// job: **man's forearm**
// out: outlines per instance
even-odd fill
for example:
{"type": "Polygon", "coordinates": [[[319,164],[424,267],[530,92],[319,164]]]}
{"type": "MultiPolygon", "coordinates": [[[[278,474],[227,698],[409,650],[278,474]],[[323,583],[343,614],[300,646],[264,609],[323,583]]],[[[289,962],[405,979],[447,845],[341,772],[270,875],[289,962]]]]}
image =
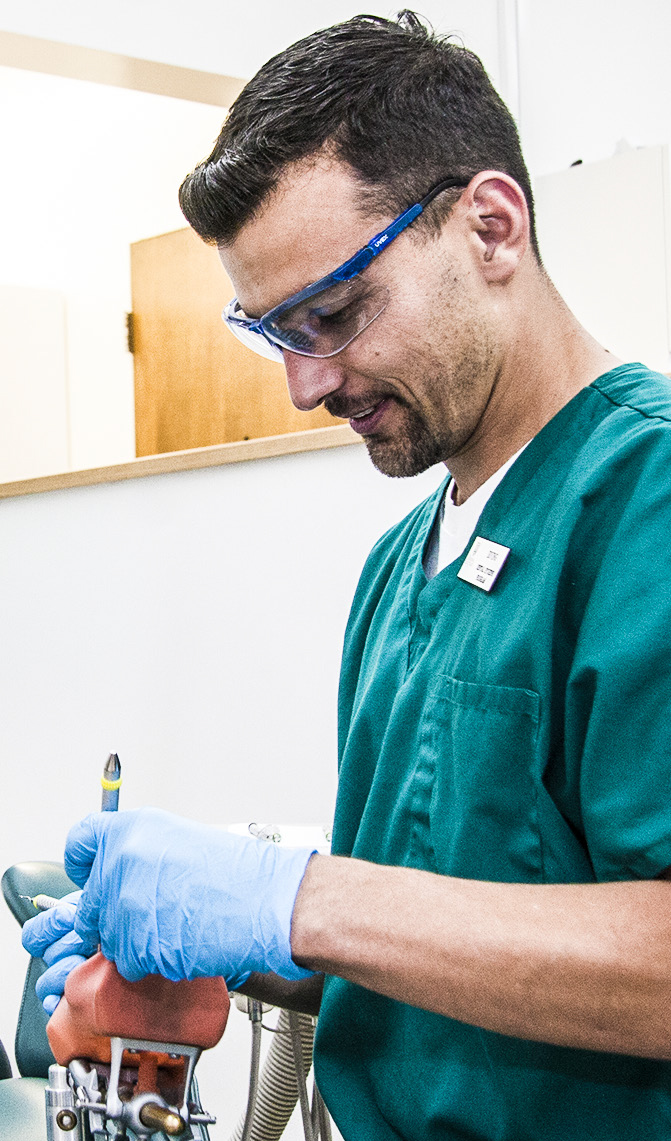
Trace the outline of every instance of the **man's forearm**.
{"type": "Polygon", "coordinates": [[[324,978],[321,973],[299,981],[290,981],[272,973],[264,974],[252,973],[246,982],[238,988],[239,993],[268,1004],[301,1013],[317,1015],[320,1007],[324,978]]]}
{"type": "Polygon", "coordinates": [[[450,878],[412,869],[384,867],[359,860],[316,856],[310,862],[297,897],[292,924],[292,953],[297,962],[347,979],[392,998],[504,1034],[568,1046],[671,1059],[671,883],[664,881],[577,885],[502,884],[450,878]]]}

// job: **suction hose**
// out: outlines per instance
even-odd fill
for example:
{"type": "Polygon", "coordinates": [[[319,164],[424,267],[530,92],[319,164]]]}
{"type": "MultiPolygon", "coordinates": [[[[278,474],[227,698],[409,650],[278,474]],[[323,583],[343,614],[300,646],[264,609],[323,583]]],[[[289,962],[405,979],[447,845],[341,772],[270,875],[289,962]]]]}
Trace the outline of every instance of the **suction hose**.
{"type": "Polygon", "coordinates": [[[244,1135],[251,1141],[279,1141],[299,1098],[299,1087],[296,1072],[294,1049],[294,1034],[299,1035],[304,1077],[308,1074],[311,1066],[314,1035],[314,1027],[311,1015],[293,1014],[281,1009],[276,1029],[263,1066],[256,1091],[254,1112],[250,1127],[245,1129],[247,1114],[243,1114],[229,1140],[240,1141],[244,1135]]]}

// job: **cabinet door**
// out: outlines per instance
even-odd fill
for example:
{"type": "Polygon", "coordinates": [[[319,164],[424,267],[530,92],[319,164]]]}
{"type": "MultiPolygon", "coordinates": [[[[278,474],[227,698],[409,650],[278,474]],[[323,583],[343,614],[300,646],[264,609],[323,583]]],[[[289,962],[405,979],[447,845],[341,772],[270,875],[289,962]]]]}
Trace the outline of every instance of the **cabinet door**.
{"type": "Polygon", "coordinates": [[[136,455],[143,456],[340,424],[322,408],[306,414],[295,409],[288,396],[283,367],[247,350],[225,327],[219,314],[235,292],[222,267],[215,248],[206,245],[188,228],[141,241],[131,246],[132,324],[135,376],[136,455]]]}

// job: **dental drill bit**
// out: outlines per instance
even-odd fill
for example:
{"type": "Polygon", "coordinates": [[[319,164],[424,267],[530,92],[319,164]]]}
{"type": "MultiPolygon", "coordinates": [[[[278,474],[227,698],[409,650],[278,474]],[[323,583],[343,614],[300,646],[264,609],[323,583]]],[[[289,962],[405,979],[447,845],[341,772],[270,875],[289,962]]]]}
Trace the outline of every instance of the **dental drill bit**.
{"type": "Polygon", "coordinates": [[[118,811],[119,789],[122,783],[121,774],[121,768],[118,755],[111,752],[105,764],[101,781],[103,791],[102,798],[101,811],[118,811]]]}

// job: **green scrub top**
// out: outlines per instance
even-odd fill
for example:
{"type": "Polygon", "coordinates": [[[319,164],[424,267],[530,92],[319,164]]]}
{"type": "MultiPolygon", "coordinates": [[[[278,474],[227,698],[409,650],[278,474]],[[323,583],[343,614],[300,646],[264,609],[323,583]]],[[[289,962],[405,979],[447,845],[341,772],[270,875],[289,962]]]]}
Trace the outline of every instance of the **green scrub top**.
{"type": "MultiPolygon", "coordinates": [[[[536,883],[596,882],[656,877],[671,864],[671,383],[640,365],[625,365],[611,371],[577,394],[539,433],[512,466],[484,508],[473,534],[511,548],[508,558],[490,593],[456,577],[466,553],[427,582],[422,561],[444,486],[379,541],[364,567],[346,634],[340,693],[340,775],[332,851],[375,862],[488,881],[536,883]]],[[[317,1078],[345,1141],[602,1141],[671,1137],[671,1063],[553,1046],[500,1035],[388,999],[337,978],[327,978],[317,1037],[317,1078]]]]}

